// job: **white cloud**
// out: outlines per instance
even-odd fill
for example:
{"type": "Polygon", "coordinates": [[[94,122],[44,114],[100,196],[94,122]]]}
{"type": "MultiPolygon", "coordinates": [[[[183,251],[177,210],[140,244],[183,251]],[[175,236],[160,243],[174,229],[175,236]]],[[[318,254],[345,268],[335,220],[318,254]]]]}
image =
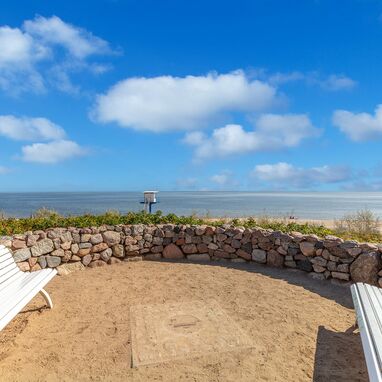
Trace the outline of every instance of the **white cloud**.
{"type": "Polygon", "coordinates": [[[219,118],[226,113],[235,112],[249,112],[262,110],[271,106],[276,101],[276,89],[268,84],[257,80],[249,80],[241,70],[227,74],[217,74],[211,73],[204,76],[195,76],[179,77],[165,76],[150,78],[129,78],[117,83],[105,94],[99,95],[92,113],[93,119],[102,123],[115,122],[122,127],[159,132],[174,130],[186,130],[206,127],[208,123],[219,118]]]}
{"type": "Polygon", "coordinates": [[[323,88],[330,91],[349,90],[353,88],[357,85],[357,82],[350,78],[346,76],[342,75],[330,75],[329,77],[319,82],[322,88],[323,88]]]}
{"type": "Polygon", "coordinates": [[[4,68],[16,65],[22,67],[29,67],[31,63],[45,57],[47,53],[46,49],[41,45],[35,42],[32,37],[17,28],[11,28],[7,26],[0,27],[0,45],[1,49],[0,62],[0,68],[4,68]]]}
{"type": "Polygon", "coordinates": [[[73,56],[79,59],[83,59],[91,55],[98,54],[107,54],[111,52],[111,50],[107,42],[100,38],[95,36],[86,30],[64,22],[59,17],[55,16],[48,18],[38,16],[33,20],[26,20],[23,25],[23,29],[31,36],[45,45],[58,45],[64,47],[73,56]]]}
{"type": "Polygon", "coordinates": [[[382,138],[382,103],[375,108],[375,116],[368,113],[354,113],[344,110],[336,110],[333,114],[332,122],[336,126],[352,140],[355,141],[364,141],[378,138],[382,138]]]}
{"type": "Polygon", "coordinates": [[[281,162],[274,164],[267,164],[257,165],[251,174],[254,179],[281,188],[288,188],[292,187],[299,188],[308,188],[315,185],[320,184],[337,183],[347,181],[352,178],[352,173],[349,168],[342,166],[327,166],[307,168],[297,167],[285,162],[281,162]]]}
{"type": "Polygon", "coordinates": [[[195,146],[195,159],[202,159],[212,157],[220,157],[251,152],[279,150],[285,148],[297,147],[304,139],[311,137],[316,137],[320,134],[320,130],[314,127],[307,115],[301,114],[288,114],[284,115],[268,114],[264,114],[259,117],[256,122],[256,129],[252,131],[245,131],[241,125],[231,124],[214,130],[210,138],[199,132],[188,133],[184,139],[185,143],[195,146]]]}
{"type": "Polygon", "coordinates": [[[269,83],[277,86],[292,82],[300,81],[304,81],[306,84],[318,86],[325,90],[329,91],[333,91],[351,90],[357,85],[357,81],[356,81],[345,75],[341,74],[333,74],[326,76],[321,75],[317,72],[312,72],[304,73],[299,71],[295,71],[287,73],[278,72],[273,74],[268,75],[266,71],[258,71],[257,74],[262,78],[266,79],[269,83]]]}
{"type": "Polygon", "coordinates": [[[68,140],[59,140],[46,143],[37,143],[30,145],[22,147],[22,160],[29,162],[34,162],[48,164],[52,164],[73,158],[74,157],[82,156],[86,154],[87,150],[76,143],[76,142],[68,140]]]}
{"type": "Polygon", "coordinates": [[[65,137],[65,131],[59,126],[45,118],[16,117],[12,115],[0,115],[0,134],[8,138],[15,140],[27,141],[46,140],[57,140],[65,137]]]}
{"type": "MultiPolygon", "coordinates": [[[[24,91],[42,92],[46,90],[47,83],[51,82],[55,84],[58,80],[54,78],[55,71],[50,69],[57,67],[68,76],[75,70],[87,71],[93,73],[101,73],[107,66],[88,62],[91,56],[113,53],[107,42],[76,26],[66,23],[56,16],[48,18],[38,16],[33,20],[26,20],[21,28],[12,28],[8,26],[0,26],[0,88],[11,94],[17,94],[24,91]]],[[[68,87],[62,86],[60,90],[66,91],[68,87]]]]}

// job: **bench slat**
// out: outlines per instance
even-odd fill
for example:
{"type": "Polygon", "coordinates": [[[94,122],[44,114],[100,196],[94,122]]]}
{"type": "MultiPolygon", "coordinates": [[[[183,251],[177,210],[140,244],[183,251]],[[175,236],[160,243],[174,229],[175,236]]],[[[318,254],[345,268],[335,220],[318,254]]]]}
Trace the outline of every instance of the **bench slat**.
{"type": "Polygon", "coordinates": [[[10,252],[9,248],[6,247],[2,245],[0,247],[0,257],[5,254],[5,253],[10,252]]]}
{"type": "Polygon", "coordinates": [[[2,255],[0,255],[0,264],[5,261],[9,259],[13,259],[13,257],[12,253],[8,251],[8,252],[2,255]]]}
{"type": "Polygon", "coordinates": [[[0,270],[0,285],[2,282],[3,278],[5,278],[7,273],[11,270],[15,268],[18,268],[16,264],[13,262],[12,262],[8,264],[1,269],[0,270]]]}
{"type": "Polygon", "coordinates": [[[375,316],[375,315],[379,308],[379,298],[374,290],[361,283],[352,285],[351,290],[357,317],[364,352],[370,381],[373,382],[382,382],[380,356],[378,353],[379,349],[379,345],[376,345],[376,342],[382,343],[380,339],[381,333],[377,334],[380,327],[379,321],[375,316]],[[372,304],[377,304],[375,309],[372,304]]]}
{"type": "Polygon", "coordinates": [[[6,289],[10,284],[15,283],[19,280],[23,278],[27,273],[17,270],[19,271],[14,273],[14,274],[1,284],[0,285],[0,294],[1,292],[1,291],[6,289]]]}
{"type": "Polygon", "coordinates": [[[382,310],[378,296],[376,292],[377,288],[366,284],[363,290],[362,288],[360,292],[362,299],[362,295],[361,291],[365,291],[368,299],[364,306],[366,310],[366,315],[372,336],[373,341],[381,370],[382,368],[382,325],[381,321],[382,315],[382,310]]]}
{"type": "Polygon", "coordinates": [[[20,272],[24,274],[24,277],[18,278],[14,280],[4,289],[0,291],[0,299],[1,303],[0,310],[1,311],[3,307],[7,304],[8,299],[17,299],[17,294],[21,291],[26,288],[32,288],[34,284],[39,283],[43,279],[49,274],[51,273],[52,269],[44,269],[37,272],[20,272]]]}
{"type": "Polygon", "coordinates": [[[0,269],[0,286],[2,283],[3,279],[6,279],[6,276],[8,272],[15,268],[18,268],[15,262],[11,261],[9,263],[4,265],[3,268],[0,269]]]}
{"type": "Polygon", "coordinates": [[[32,283],[26,284],[22,290],[15,294],[11,294],[10,298],[7,298],[7,305],[3,306],[3,304],[0,309],[0,330],[2,330],[12,319],[16,314],[20,312],[23,308],[56,274],[56,270],[52,269],[47,270],[47,272],[42,272],[46,270],[35,272],[39,274],[44,277],[34,277],[32,283]]]}
{"type": "Polygon", "coordinates": [[[12,257],[8,257],[10,258],[5,259],[2,261],[0,261],[0,270],[4,268],[10,264],[15,264],[15,262],[13,258],[12,257]]]}
{"type": "Polygon", "coordinates": [[[20,271],[20,269],[16,266],[3,275],[1,284],[0,285],[0,292],[5,288],[8,283],[9,285],[9,280],[11,280],[19,273],[23,274],[25,272],[20,271]]]}

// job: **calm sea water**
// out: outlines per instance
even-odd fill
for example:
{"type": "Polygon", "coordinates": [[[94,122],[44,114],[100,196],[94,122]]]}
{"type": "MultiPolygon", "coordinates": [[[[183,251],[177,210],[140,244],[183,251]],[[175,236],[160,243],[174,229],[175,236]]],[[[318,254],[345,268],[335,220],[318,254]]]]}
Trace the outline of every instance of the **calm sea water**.
{"type": "MultiPolygon", "coordinates": [[[[348,213],[367,208],[373,211],[377,216],[382,217],[382,192],[326,192],[273,192],[269,193],[257,192],[159,192],[158,197],[159,203],[154,206],[153,210],[160,210],[167,214],[171,212],[181,215],[189,215],[193,213],[201,215],[209,214],[215,217],[235,217],[265,214],[279,217],[293,215],[300,218],[311,219],[330,219],[339,218],[348,213]]],[[[38,208],[45,207],[53,209],[64,215],[74,215],[86,213],[101,213],[111,209],[120,211],[122,213],[141,210],[142,192],[78,192],[66,193],[0,193],[0,211],[8,215],[19,217],[28,216],[38,208]]]]}

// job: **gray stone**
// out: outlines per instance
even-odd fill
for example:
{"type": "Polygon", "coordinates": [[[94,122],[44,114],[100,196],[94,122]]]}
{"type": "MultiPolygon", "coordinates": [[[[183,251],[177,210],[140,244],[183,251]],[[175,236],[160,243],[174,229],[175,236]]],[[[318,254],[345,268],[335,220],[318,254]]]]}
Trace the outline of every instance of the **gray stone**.
{"type": "Polygon", "coordinates": [[[107,248],[107,249],[101,252],[100,255],[101,259],[105,261],[108,261],[109,259],[112,255],[112,250],[111,248],[107,248]]]}
{"type": "Polygon", "coordinates": [[[49,255],[45,257],[47,262],[47,266],[50,268],[54,268],[60,265],[61,263],[61,258],[57,256],[49,256],[49,255]]]}
{"type": "Polygon", "coordinates": [[[297,268],[307,272],[311,272],[313,269],[312,263],[307,259],[303,259],[305,260],[301,260],[297,261],[297,268]]]}
{"type": "Polygon", "coordinates": [[[91,246],[93,245],[89,242],[82,242],[79,244],[79,248],[81,249],[85,249],[93,247],[91,246]]]}
{"type": "Polygon", "coordinates": [[[31,252],[29,248],[24,248],[18,250],[13,253],[13,257],[16,263],[17,262],[21,262],[26,260],[30,258],[31,256],[31,252]]]}
{"type": "Polygon", "coordinates": [[[91,244],[95,245],[100,243],[103,242],[103,238],[101,234],[95,234],[91,236],[90,239],[91,244]]]}
{"type": "Polygon", "coordinates": [[[46,256],[41,256],[38,258],[38,262],[41,268],[43,269],[47,267],[47,263],[46,256]]]}
{"type": "Polygon", "coordinates": [[[70,242],[72,242],[73,239],[71,234],[70,232],[67,232],[63,233],[60,237],[60,239],[61,243],[70,242]]]}
{"type": "Polygon", "coordinates": [[[253,249],[252,254],[252,260],[259,263],[266,263],[266,253],[264,250],[258,249],[253,249]]]}
{"type": "Polygon", "coordinates": [[[88,254],[89,255],[85,255],[81,260],[83,265],[85,266],[89,265],[92,260],[92,255],[88,254]]]}
{"type": "Polygon", "coordinates": [[[41,240],[31,247],[31,251],[33,256],[36,257],[47,254],[53,251],[54,249],[54,245],[52,240],[47,238],[41,240]]]}
{"type": "Polygon", "coordinates": [[[106,243],[110,246],[112,246],[116,244],[119,244],[121,240],[121,235],[119,232],[111,231],[106,231],[102,233],[102,235],[105,243],[106,243]]]}

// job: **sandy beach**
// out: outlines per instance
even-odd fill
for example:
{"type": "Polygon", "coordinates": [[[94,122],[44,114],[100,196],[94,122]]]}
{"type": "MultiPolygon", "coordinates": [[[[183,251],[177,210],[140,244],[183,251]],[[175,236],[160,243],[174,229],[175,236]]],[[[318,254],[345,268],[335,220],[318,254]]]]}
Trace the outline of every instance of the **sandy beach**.
{"type": "MultiPolygon", "coordinates": [[[[235,264],[219,263],[215,265],[160,262],[136,262],[119,264],[76,272],[55,279],[47,286],[55,305],[53,310],[40,309],[44,302],[38,295],[0,334],[0,379],[7,381],[209,381],[368,381],[359,334],[353,331],[355,316],[348,288],[317,280],[298,271],[273,269],[254,264],[235,264]],[[132,367],[132,349],[136,349],[140,338],[139,325],[131,313],[144,309],[162,314],[169,305],[173,309],[188,302],[194,310],[196,305],[217,306],[221,315],[214,318],[220,333],[229,337],[234,332],[240,334],[242,347],[224,349],[213,347],[215,351],[187,355],[182,347],[167,354],[164,346],[162,354],[172,355],[173,359],[154,361],[148,364],[132,367]]],[[[145,317],[146,327],[160,324],[159,316],[145,317]]],[[[216,327],[202,343],[214,346],[216,327]]],[[[175,328],[187,331],[192,322],[181,323],[175,328]]],[[[177,319],[189,321],[190,317],[180,314],[177,319]]]]}

